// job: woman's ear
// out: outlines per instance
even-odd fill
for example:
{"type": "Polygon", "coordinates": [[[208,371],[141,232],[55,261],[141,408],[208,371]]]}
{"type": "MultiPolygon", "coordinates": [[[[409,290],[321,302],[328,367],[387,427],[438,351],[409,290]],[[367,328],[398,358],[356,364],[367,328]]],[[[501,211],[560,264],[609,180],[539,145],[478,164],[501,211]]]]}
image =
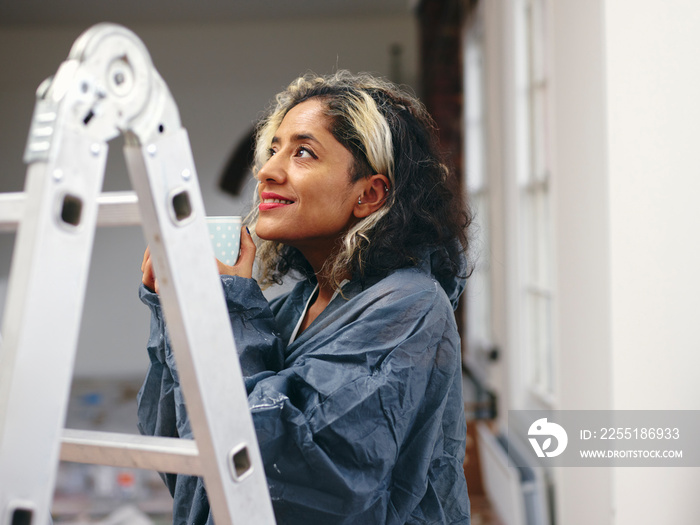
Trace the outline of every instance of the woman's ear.
{"type": "Polygon", "coordinates": [[[361,192],[354,208],[354,215],[358,218],[364,218],[376,211],[385,203],[391,190],[389,178],[382,174],[374,174],[362,180],[359,188],[361,192]]]}

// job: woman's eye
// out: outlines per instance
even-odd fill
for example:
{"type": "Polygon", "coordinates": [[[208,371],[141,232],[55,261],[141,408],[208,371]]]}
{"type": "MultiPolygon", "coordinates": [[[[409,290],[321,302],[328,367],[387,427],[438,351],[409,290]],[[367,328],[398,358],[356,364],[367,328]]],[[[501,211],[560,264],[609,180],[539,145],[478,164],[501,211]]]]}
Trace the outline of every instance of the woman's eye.
{"type": "Polygon", "coordinates": [[[272,149],[274,148],[269,148],[268,151],[268,158],[274,156],[276,154],[276,150],[272,149]]]}
{"type": "Polygon", "coordinates": [[[304,146],[300,146],[297,150],[296,152],[296,156],[302,158],[317,158],[311,150],[304,146]]]}

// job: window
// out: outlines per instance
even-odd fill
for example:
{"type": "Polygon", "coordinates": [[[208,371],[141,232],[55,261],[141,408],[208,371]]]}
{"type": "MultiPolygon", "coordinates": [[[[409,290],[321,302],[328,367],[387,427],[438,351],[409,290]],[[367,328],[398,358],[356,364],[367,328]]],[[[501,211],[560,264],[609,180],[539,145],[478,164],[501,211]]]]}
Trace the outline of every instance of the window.
{"type": "Polygon", "coordinates": [[[490,248],[490,197],[486,157],[486,127],[484,91],[484,66],[483,27],[481,10],[477,8],[474,12],[471,20],[466,24],[463,43],[464,55],[464,76],[465,102],[464,106],[465,152],[465,177],[469,203],[474,214],[473,244],[475,257],[475,268],[467,283],[466,298],[466,321],[467,347],[466,362],[472,371],[483,380],[488,380],[488,354],[493,346],[492,342],[490,248]]]}
{"type": "Polygon", "coordinates": [[[551,171],[551,158],[549,120],[550,76],[547,57],[547,31],[546,0],[516,0],[515,21],[516,143],[516,175],[518,195],[519,253],[520,274],[519,293],[522,332],[521,337],[525,358],[525,383],[531,391],[547,404],[552,404],[554,393],[554,356],[552,326],[553,279],[552,254],[552,228],[550,207],[551,171]]]}

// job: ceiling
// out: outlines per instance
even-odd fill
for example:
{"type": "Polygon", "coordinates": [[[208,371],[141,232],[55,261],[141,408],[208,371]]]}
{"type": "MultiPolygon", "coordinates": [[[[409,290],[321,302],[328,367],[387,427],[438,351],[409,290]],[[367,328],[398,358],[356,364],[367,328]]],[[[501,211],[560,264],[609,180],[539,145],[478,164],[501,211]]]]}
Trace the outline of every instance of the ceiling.
{"type": "Polygon", "coordinates": [[[167,24],[185,22],[230,22],[242,20],[332,16],[337,17],[406,14],[414,4],[416,0],[52,0],[0,0],[0,26],[88,24],[104,21],[123,23],[163,23],[167,24]]]}

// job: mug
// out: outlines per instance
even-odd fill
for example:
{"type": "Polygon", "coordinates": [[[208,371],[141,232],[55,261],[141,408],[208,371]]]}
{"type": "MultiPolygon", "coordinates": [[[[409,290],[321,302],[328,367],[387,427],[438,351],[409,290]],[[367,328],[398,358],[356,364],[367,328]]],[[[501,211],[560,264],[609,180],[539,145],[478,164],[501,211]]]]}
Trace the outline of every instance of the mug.
{"type": "Polygon", "coordinates": [[[240,237],[242,221],[242,216],[214,216],[206,218],[210,239],[215,252],[216,258],[223,263],[230,266],[234,265],[238,259],[240,244],[240,237]]]}

